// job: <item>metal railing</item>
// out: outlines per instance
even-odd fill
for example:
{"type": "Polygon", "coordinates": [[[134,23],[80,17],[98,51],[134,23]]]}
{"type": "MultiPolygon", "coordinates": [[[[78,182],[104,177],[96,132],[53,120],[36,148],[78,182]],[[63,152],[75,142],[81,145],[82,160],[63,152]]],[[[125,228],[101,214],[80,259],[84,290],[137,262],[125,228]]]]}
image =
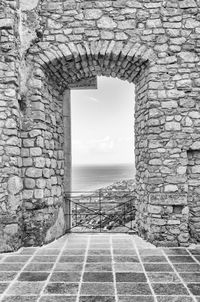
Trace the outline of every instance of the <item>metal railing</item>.
{"type": "Polygon", "coordinates": [[[136,198],[134,192],[124,190],[111,192],[107,191],[100,190],[95,192],[74,192],[66,193],[65,197],[66,213],[65,211],[66,219],[68,222],[67,232],[107,232],[134,232],[135,208],[135,202],[136,198]]]}

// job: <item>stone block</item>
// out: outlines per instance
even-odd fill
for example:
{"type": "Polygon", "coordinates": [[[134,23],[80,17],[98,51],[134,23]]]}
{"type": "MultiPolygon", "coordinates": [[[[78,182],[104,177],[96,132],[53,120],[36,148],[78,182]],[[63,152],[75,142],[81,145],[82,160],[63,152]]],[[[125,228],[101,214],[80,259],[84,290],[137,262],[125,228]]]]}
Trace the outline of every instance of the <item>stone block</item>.
{"type": "Polygon", "coordinates": [[[97,27],[100,28],[107,29],[111,30],[117,27],[117,23],[113,21],[113,19],[107,16],[104,16],[100,18],[97,22],[97,27]]]}
{"type": "Polygon", "coordinates": [[[176,185],[168,184],[170,185],[165,185],[164,187],[164,191],[167,192],[174,192],[178,191],[178,186],[176,185]]]}
{"type": "Polygon", "coordinates": [[[11,29],[14,25],[14,19],[8,18],[4,18],[6,19],[0,19],[0,29],[11,29]]]}
{"type": "Polygon", "coordinates": [[[30,148],[30,156],[34,156],[32,157],[37,156],[41,156],[42,154],[42,149],[38,147],[33,147],[35,148],[30,148]]]}
{"type": "Polygon", "coordinates": [[[187,205],[187,194],[181,194],[159,193],[150,193],[149,198],[149,203],[152,205],[164,205],[168,206],[173,205],[187,205]]]}
{"type": "Polygon", "coordinates": [[[26,176],[27,176],[31,178],[40,178],[42,175],[42,169],[37,168],[33,167],[29,167],[28,169],[27,167],[26,174],[25,172],[26,176]]]}
{"type": "Polygon", "coordinates": [[[191,150],[200,150],[200,141],[197,141],[193,143],[190,147],[191,150]]]}
{"type": "Polygon", "coordinates": [[[35,189],[34,192],[34,197],[37,199],[42,199],[44,196],[44,190],[40,189],[35,189]]]}
{"type": "Polygon", "coordinates": [[[8,192],[9,192],[14,195],[18,193],[23,189],[23,185],[22,180],[20,177],[16,176],[13,176],[9,178],[8,183],[8,192]]]}
{"type": "Polygon", "coordinates": [[[94,19],[92,20],[99,19],[102,15],[103,13],[101,9],[85,9],[84,12],[84,16],[86,20],[87,20],[94,19]]]}
{"type": "Polygon", "coordinates": [[[148,212],[153,214],[157,214],[161,213],[162,209],[162,207],[160,206],[152,205],[148,205],[148,212]]]}
{"type": "Polygon", "coordinates": [[[183,0],[179,1],[180,8],[185,9],[191,8],[195,8],[197,5],[195,0],[183,0]]]}
{"type": "Polygon", "coordinates": [[[24,182],[25,188],[29,189],[33,189],[35,186],[35,179],[29,178],[25,178],[24,182]]]}
{"type": "Polygon", "coordinates": [[[171,122],[166,122],[165,127],[166,130],[169,131],[180,131],[181,129],[180,123],[173,121],[171,122]]]}

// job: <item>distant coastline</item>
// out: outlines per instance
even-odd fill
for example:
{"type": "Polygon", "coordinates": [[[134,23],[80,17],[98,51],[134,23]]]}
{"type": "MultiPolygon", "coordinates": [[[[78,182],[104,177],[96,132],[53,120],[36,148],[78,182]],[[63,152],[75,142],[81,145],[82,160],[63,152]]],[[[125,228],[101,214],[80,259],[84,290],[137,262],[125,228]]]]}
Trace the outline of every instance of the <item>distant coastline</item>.
{"type": "Polygon", "coordinates": [[[97,190],[103,187],[106,187],[113,184],[113,183],[118,182],[124,180],[135,179],[135,168],[134,164],[124,163],[126,164],[111,164],[99,165],[101,164],[95,165],[74,165],[72,168],[72,191],[79,191],[84,192],[97,190]]]}

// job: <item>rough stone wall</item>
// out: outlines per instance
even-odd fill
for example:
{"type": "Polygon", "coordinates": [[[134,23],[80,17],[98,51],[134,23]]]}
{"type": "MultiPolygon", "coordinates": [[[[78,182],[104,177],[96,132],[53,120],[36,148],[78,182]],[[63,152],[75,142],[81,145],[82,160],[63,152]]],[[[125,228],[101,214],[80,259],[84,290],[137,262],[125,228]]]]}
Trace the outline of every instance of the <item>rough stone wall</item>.
{"type": "MultiPolygon", "coordinates": [[[[76,85],[84,79],[91,79],[99,75],[117,77],[135,84],[136,88],[135,130],[136,140],[135,148],[136,154],[138,201],[137,223],[139,234],[159,245],[187,245],[190,238],[189,229],[189,216],[191,204],[188,200],[188,191],[189,177],[187,172],[188,160],[188,150],[200,150],[199,77],[199,62],[200,0],[155,0],[150,2],[146,0],[96,0],[30,1],[21,0],[19,14],[20,19],[19,30],[21,42],[21,89],[20,93],[23,110],[22,126],[23,150],[25,141],[31,139],[29,130],[24,125],[30,124],[32,128],[42,131],[38,135],[45,142],[45,127],[49,128],[54,144],[63,138],[62,130],[58,130],[53,124],[49,125],[49,114],[51,103],[59,107],[51,113],[55,118],[55,123],[62,125],[61,100],[64,90],[76,85]]],[[[36,179],[46,182],[43,172],[45,167],[37,167],[34,158],[40,157],[50,159],[47,145],[39,146],[34,138],[34,145],[29,146],[29,153],[22,155],[23,160],[33,163],[33,167],[23,165],[22,170],[25,183],[29,177],[34,185],[24,190],[23,194],[31,194],[28,203],[33,209],[35,204],[48,204],[52,197],[46,192],[52,192],[45,184],[45,188],[38,187],[36,179]],[[30,168],[39,169],[38,178],[29,174],[30,168]]],[[[34,211],[23,208],[24,225],[29,228],[28,237],[32,239],[28,244],[37,244],[54,238],[64,231],[64,227],[59,227],[58,207],[46,207],[39,209],[41,218],[39,223],[34,217],[34,211]],[[55,224],[59,230],[56,234],[47,236],[47,232],[55,224]],[[38,229],[40,235],[34,239],[38,229]]],[[[60,160],[57,156],[57,151],[62,149],[62,143],[58,147],[52,148],[54,163],[51,169],[59,185],[55,184],[62,196],[62,177],[56,172],[60,160]]],[[[63,203],[57,196],[54,200],[63,203]]]]}
{"type": "Polygon", "coordinates": [[[21,192],[23,188],[20,169],[22,162],[20,154],[21,152],[20,127],[20,112],[18,100],[19,84],[19,46],[18,24],[17,7],[17,1],[8,1],[2,0],[0,3],[0,184],[0,251],[10,251],[21,246],[21,237],[22,233],[21,229],[22,221],[21,209],[22,199],[21,192]]]}
{"type": "Polygon", "coordinates": [[[29,93],[28,96],[30,103],[30,107],[24,117],[23,122],[22,140],[23,176],[24,181],[23,200],[24,239],[26,245],[41,244],[56,238],[63,234],[65,226],[63,207],[63,199],[64,155],[63,120],[63,109],[62,88],[55,84],[51,85],[46,83],[45,75],[38,69],[34,69],[31,79],[27,84],[29,93]]]}
{"type": "Polygon", "coordinates": [[[200,151],[198,150],[188,151],[188,167],[187,171],[188,177],[188,194],[189,216],[189,230],[191,235],[195,240],[200,241],[200,202],[199,198],[200,188],[200,151]]]}

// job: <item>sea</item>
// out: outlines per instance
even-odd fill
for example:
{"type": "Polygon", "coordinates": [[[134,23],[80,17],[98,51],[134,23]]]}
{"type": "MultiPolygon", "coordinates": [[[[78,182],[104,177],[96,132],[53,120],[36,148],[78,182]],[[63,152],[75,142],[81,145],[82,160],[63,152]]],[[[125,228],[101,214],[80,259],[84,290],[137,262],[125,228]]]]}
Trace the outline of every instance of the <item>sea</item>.
{"type": "Polygon", "coordinates": [[[72,191],[77,192],[77,191],[81,192],[85,192],[92,191],[102,188],[119,181],[124,180],[133,179],[135,175],[135,169],[134,164],[114,164],[110,165],[76,165],[72,166],[72,191]]]}

